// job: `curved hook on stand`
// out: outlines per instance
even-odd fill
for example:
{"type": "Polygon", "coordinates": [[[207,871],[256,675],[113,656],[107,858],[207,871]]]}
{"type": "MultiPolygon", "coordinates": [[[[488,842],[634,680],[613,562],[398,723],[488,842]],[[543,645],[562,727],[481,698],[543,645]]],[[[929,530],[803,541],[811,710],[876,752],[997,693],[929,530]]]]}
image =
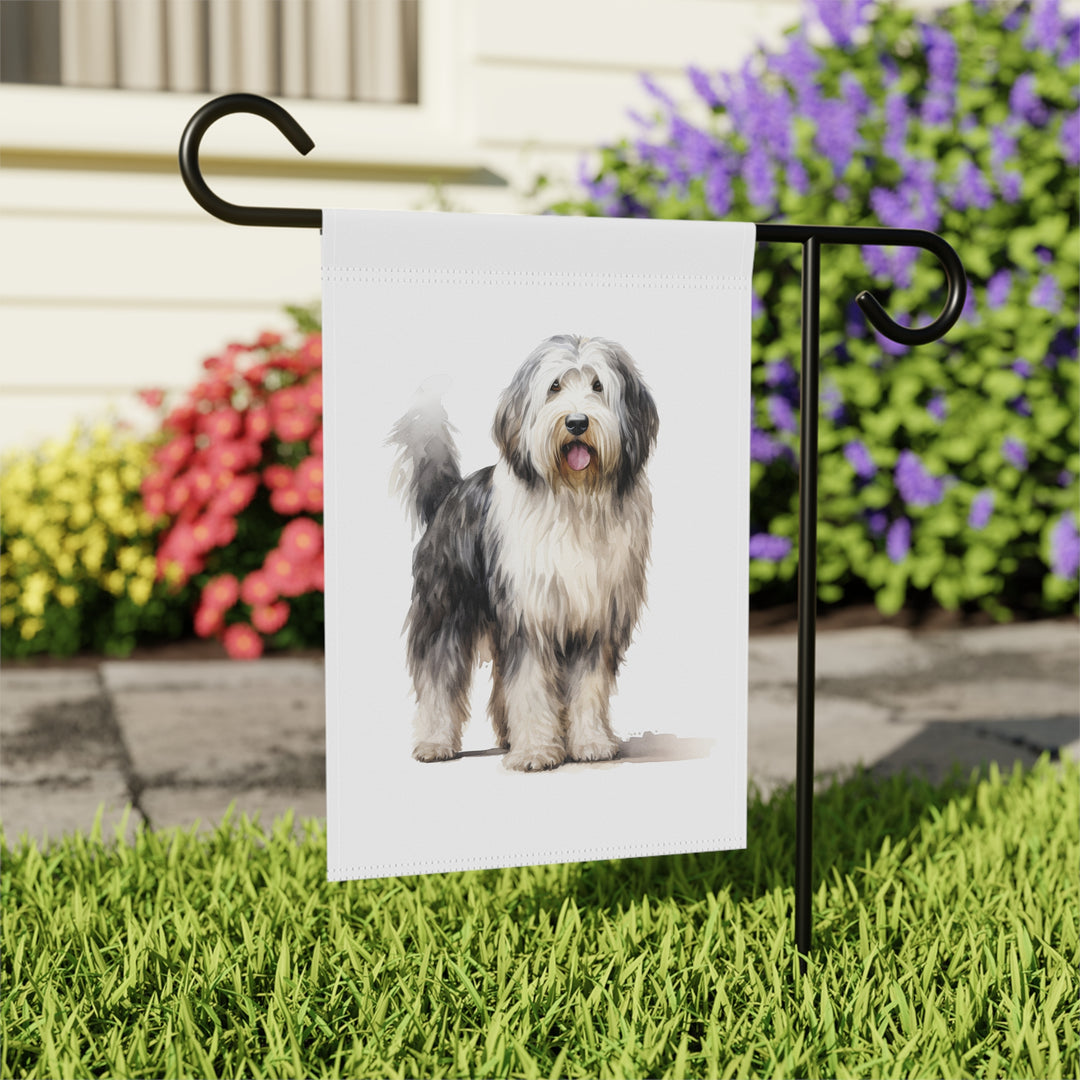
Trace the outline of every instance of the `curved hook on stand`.
{"type": "Polygon", "coordinates": [[[961,261],[953,248],[937,234],[923,230],[854,226],[812,226],[773,224],[757,225],[758,240],[804,243],[813,236],[823,243],[865,246],[871,245],[917,247],[929,251],[939,259],[946,277],[947,295],[944,309],[933,322],[923,327],[905,327],[896,322],[870,292],[864,290],[857,295],[856,302],[872,326],[885,337],[908,346],[927,344],[945,335],[962,313],[967,293],[967,282],[961,261]]]}
{"type": "Polygon", "coordinates": [[[254,94],[236,93],[222,96],[207,103],[196,112],[186,126],[180,142],[179,161],[181,175],[194,200],[212,215],[232,224],[283,227],[322,228],[322,210],[241,206],[223,200],[212,191],[203,177],[199,162],[199,148],[203,137],[211,125],[226,115],[239,112],[255,114],[268,120],[279,129],[300,154],[306,155],[316,144],[286,109],[269,99],[254,94]]]}

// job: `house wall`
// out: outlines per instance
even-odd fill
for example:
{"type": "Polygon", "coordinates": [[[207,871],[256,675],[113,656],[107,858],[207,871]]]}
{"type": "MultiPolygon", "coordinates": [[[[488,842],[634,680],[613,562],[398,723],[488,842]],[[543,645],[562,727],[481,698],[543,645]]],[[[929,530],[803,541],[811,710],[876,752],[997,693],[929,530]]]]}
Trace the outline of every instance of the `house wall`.
{"type": "MultiPolygon", "coordinates": [[[[3,85],[0,96],[0,451],[67,434],[74,420],[112,414],[145,427],[151,420],[133,392],[149,385],[181,390],[194,382],[202,359],[227,342],[289,325],[281,306],[318,298],[319,237],[316,231],[234,227],[211,218],[192,201],[179,179],[174,161],[180,132],[205,95],[3,85]]],[[[685,66],[733,70],[757,42],[776,42],[802,9],[796,0],[422,0],[420,107],[283,100],[317,142],[310,157],[302,160],[271,126],[253,117],[226,117],[207,135],[202,153],[206,172],[218,193],[231,201],[268,205],[527,212],[535,205],[528,195],[538,173],[547,174],[553,191],[570,190],[583,153],[632,130],[626,110],[651,108],[637,78],[645,70],[677,96],[686,97],[685,66]]]]}

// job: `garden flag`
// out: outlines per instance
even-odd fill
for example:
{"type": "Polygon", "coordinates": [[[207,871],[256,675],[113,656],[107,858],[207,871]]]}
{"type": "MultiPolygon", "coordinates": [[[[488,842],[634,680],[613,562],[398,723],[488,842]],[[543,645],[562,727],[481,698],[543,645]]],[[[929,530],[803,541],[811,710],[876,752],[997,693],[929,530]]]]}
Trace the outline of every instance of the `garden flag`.
{"type": "Polygon", "coordinates": [[[323,217],[328,875],[333,880],[735,848],[745,846],[751,280],[755,234],[750,224],[328,210],[323,217]]]}

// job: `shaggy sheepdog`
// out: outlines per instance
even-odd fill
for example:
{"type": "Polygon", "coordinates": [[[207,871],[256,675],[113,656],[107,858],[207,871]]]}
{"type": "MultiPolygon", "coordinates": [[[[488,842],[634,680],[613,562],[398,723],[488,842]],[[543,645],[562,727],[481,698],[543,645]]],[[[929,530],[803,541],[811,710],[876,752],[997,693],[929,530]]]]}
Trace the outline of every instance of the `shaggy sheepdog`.
{"type": "Polygon", "coordinates": [[[387,442],[399,448],[392,484],[423,531],[414,552],[412,601],[407,620],[407,658],[416,696],[413,757],[426,763],[452,758],[460,751],[472,673],[478,663],[491,658],[493,685],[488,712],[507,768],[535,772],[567,761],[601,761],[616,757],[619,745],[609,721],[609,699],[645,599],[653,506],[644,467],[658,435],[658,416],[654,401],[626,350],[610,340],[560,334],[545,341],[525,360],[499,401],[492,428],[500,461],[462,479],[447,417],[436,395],[422,396],[395,426],[387,442]]]}

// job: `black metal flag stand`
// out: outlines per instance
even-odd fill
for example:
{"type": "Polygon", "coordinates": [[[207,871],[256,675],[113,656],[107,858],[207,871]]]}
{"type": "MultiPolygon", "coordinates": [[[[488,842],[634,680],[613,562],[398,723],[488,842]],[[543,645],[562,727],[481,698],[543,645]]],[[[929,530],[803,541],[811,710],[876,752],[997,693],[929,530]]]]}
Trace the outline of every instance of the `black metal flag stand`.
{"type": "MultiPolygon", "coordinates": [[[[887,228],[768,224],[756,225],[757,241],[802,244],[802,319],[800,393],[799,523],[797,613],[796,854],[795,879],[795,938],[801,971],[805,971],[812,938],[812,821],[814,769],[814,691],[815,687],[819,358],[820,254],[821,244],[868,245],[923,248],[934,254],[942,264],[947,284],[946,304],[938,318],[923,328],[907,328],[896,323],[868,291],[860,292],[855,301],[871,324],[882,336],[909,346],[927,344],[940,338],[954,325],[963,310],[967,286],[963,267],[954,249],[940,237],[929,231],[887,228]]],[[[283,107],[258,95],[235,93],[212,100],[197,111],[184,129],[179,148],[180,173],[193,199],[212,215],[232,224],[322,229],[322,210],[242,206],[226,202],[213,193],[202,176],[198,151],[204,134],[218,119],[233,113],[251,113],[267,119],[281,131],[300,154],[306,155],[315,145],[305,131],[283,107]]]]}

